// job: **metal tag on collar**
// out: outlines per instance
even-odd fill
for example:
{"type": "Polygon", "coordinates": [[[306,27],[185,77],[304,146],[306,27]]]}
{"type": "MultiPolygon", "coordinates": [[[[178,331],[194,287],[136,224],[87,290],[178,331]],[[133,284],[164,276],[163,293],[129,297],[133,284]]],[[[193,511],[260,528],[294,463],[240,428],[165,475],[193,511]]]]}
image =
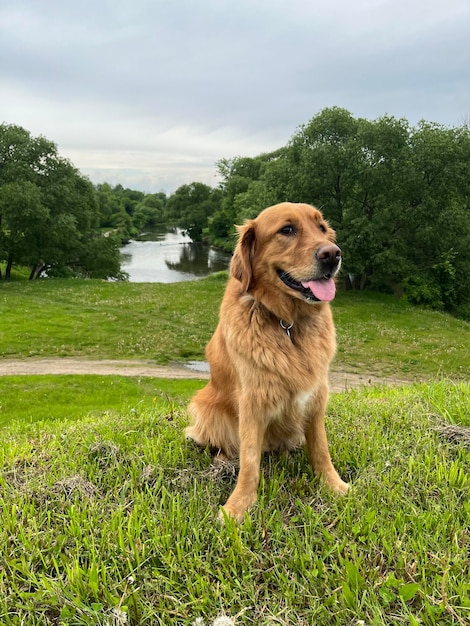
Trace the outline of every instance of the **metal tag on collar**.
{"type": "Polygon", "coordinates": [[[285,325],[282,320],[279,320],[281,328],[286,331],[287,336],[291,339],[291,334],[290,332],[293,326],[293,323],[289,325],[285,325]]]}

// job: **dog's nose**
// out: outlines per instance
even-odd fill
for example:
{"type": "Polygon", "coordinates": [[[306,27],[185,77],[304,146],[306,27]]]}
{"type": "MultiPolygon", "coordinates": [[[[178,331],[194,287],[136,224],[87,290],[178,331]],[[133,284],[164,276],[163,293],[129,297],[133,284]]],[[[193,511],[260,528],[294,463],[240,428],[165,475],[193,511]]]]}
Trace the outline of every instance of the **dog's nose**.
{"type": "Polygon", "coordinates": [[[341,263],[341,251],[339,247],[333,244],[323,246],[316,251],[315,256],[317,264],[317,271],[321,274],[323,279],[328,279],[335,275],[341,263]]]}
{"type": "Polygon", "coordinates": [[[338,264],[341,259],[341,251],[339,247],[334,244],[323,246],[317,250],[316,255],[317,260],[324,264],[324,265],[333,267],[338,264]]]}

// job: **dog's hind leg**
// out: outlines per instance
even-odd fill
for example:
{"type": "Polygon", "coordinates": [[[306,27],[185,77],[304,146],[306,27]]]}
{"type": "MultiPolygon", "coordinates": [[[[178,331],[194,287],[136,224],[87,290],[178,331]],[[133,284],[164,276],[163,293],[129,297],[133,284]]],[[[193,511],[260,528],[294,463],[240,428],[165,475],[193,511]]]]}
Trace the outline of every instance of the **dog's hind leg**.
{"type": "Polygon", "coordinates": [[[210,381],[207,386],[202,389],[195,395],[188,408],[191,419],[191,425],[185,429],[185,436],[193,440],[202,447],[209,446],[218,450],[228,458],[232,458],[238,454],[239,445],[238,430],[238,420],[235,409],[225,396],[214,388],[210,381]]]}

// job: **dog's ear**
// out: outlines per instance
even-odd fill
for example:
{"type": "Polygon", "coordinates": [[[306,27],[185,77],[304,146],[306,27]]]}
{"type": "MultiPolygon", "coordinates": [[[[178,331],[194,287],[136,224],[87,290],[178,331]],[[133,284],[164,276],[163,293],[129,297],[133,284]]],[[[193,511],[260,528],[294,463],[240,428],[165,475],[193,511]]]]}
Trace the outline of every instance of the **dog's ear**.
{"type": "Polygon", "coordinates": [[[241,282],[243,291],[247,292],[251,285],[253,276],[253,262],[255,251],[256,237],[254,220],[249,220],[242,226],[237,226],[239,237],[230,266],[230,274],[241,282]]]}

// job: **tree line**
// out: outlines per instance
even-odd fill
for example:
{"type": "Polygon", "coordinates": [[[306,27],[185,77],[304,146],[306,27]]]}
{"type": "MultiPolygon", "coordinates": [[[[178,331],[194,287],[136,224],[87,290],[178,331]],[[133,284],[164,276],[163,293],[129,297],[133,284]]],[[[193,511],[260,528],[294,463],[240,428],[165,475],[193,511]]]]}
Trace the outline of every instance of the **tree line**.
{"type": "MultiPolygon", "coordinates": [[[[218,168],[222,182],[217,192],[218,204],[211,214],[207,211],[205,224],[200,222],[198,205],[194,205],[194,225],[198,224],[199,235],[214,245],[233,247],[234,241],[233,224],[255,216],[265,207],[283,201],[306,202],[318,206],[337,232],[338,241],[344,253],[343,276],[346,287],[357,289],[367,288],[399,294],[412,302],[451,312],[470,320],[470,130],[467,124],[452,128],[424,121],[413,127],[406,120],[385,116],[373,121],[355,117],[345,109],[334,107],[323,110],[307,124],[300,126],[287,145],[274,152],[252,158],[238,157],[219,161],[218,168]]],[[[186,209],[186,223],[191,210],[189,200],[186,209]]]]}
{"type": "Polygon", "coordinates": [[[34,137],[22,127],[10,124],[1,124],[0,132],[0,279],[9,280],[13,266],[28,267],[30,279],[46,276],[82,276],[96,278],[121,278],[120,246],[145,228],[150,228],[167,219],[163,211],[167,199],[165,193],[147,194],[117,185],[113,187],[106,183],[95,186],[68,161],[59,155],[56,145],[42,136],[34,137]]]}
{"type": "Polygon", "coordinates": [[[0,129],[0,262],[4,262],[3,278],[9,280],[13,265],[28,267],[30,280],[46,273],[52,276],[80,274],[93,277],[119,276],[120,268],[117,238],[113,235],[102,237],[99,228],[99,209],[93,185],[74,168],[70,162],[59,155],[55,144],[43,137],[32,137],[30,133],[20,126],[1,124],[0,129]]]}
{"type": "Polygon", "coordinates": [[[9,277],[13,264],[30,267],[30,279],[42,275],[77,275],[121,278],[119,247],[142,231],[163,225],[183,228],[193,239],[230,250],[235,244],[235,225],[258,214],[261,209],[281,201],[307,202],[319,206],[335,230],[344,255],[343,276],[347,287],[394,292],[407,297],[410,301],[470,317],[470,134],[468,125],[451,128],[424,121],[413,127],[405,120],[387,116],[372,120],[356,118],[344,108],[326,108],[297,130],[286,146],[257,156],[222,159],[216,164],[221,182],[215,189],[198,181],[183,185],[167,198],[164,193],[149,194],[104,183],[95,186],[58,154],[56,145],[42,137],[34,138],[20,126],[0,125],[0,262],[4,261],[4,279],[9,277]]]}
{"type": "Polygon", "coordinates": [[[184,229],[195,241],[202,240],[202,227],[206,227],[208,218],[221,206],[222,191],[197,182],[182,186],[169,198],[162,192],[149,194],[144,192],[106,183],[94,185],[67,160],[60,156],[55,144],[42,136],[34,137],[22,127],[11,124],[0,124],[0,280],[10,280],[13,266],[28,268],[29,278],[78,276],[121,279],[120,246],[144,231],[159,228],[178,227],[184,229]]]}

